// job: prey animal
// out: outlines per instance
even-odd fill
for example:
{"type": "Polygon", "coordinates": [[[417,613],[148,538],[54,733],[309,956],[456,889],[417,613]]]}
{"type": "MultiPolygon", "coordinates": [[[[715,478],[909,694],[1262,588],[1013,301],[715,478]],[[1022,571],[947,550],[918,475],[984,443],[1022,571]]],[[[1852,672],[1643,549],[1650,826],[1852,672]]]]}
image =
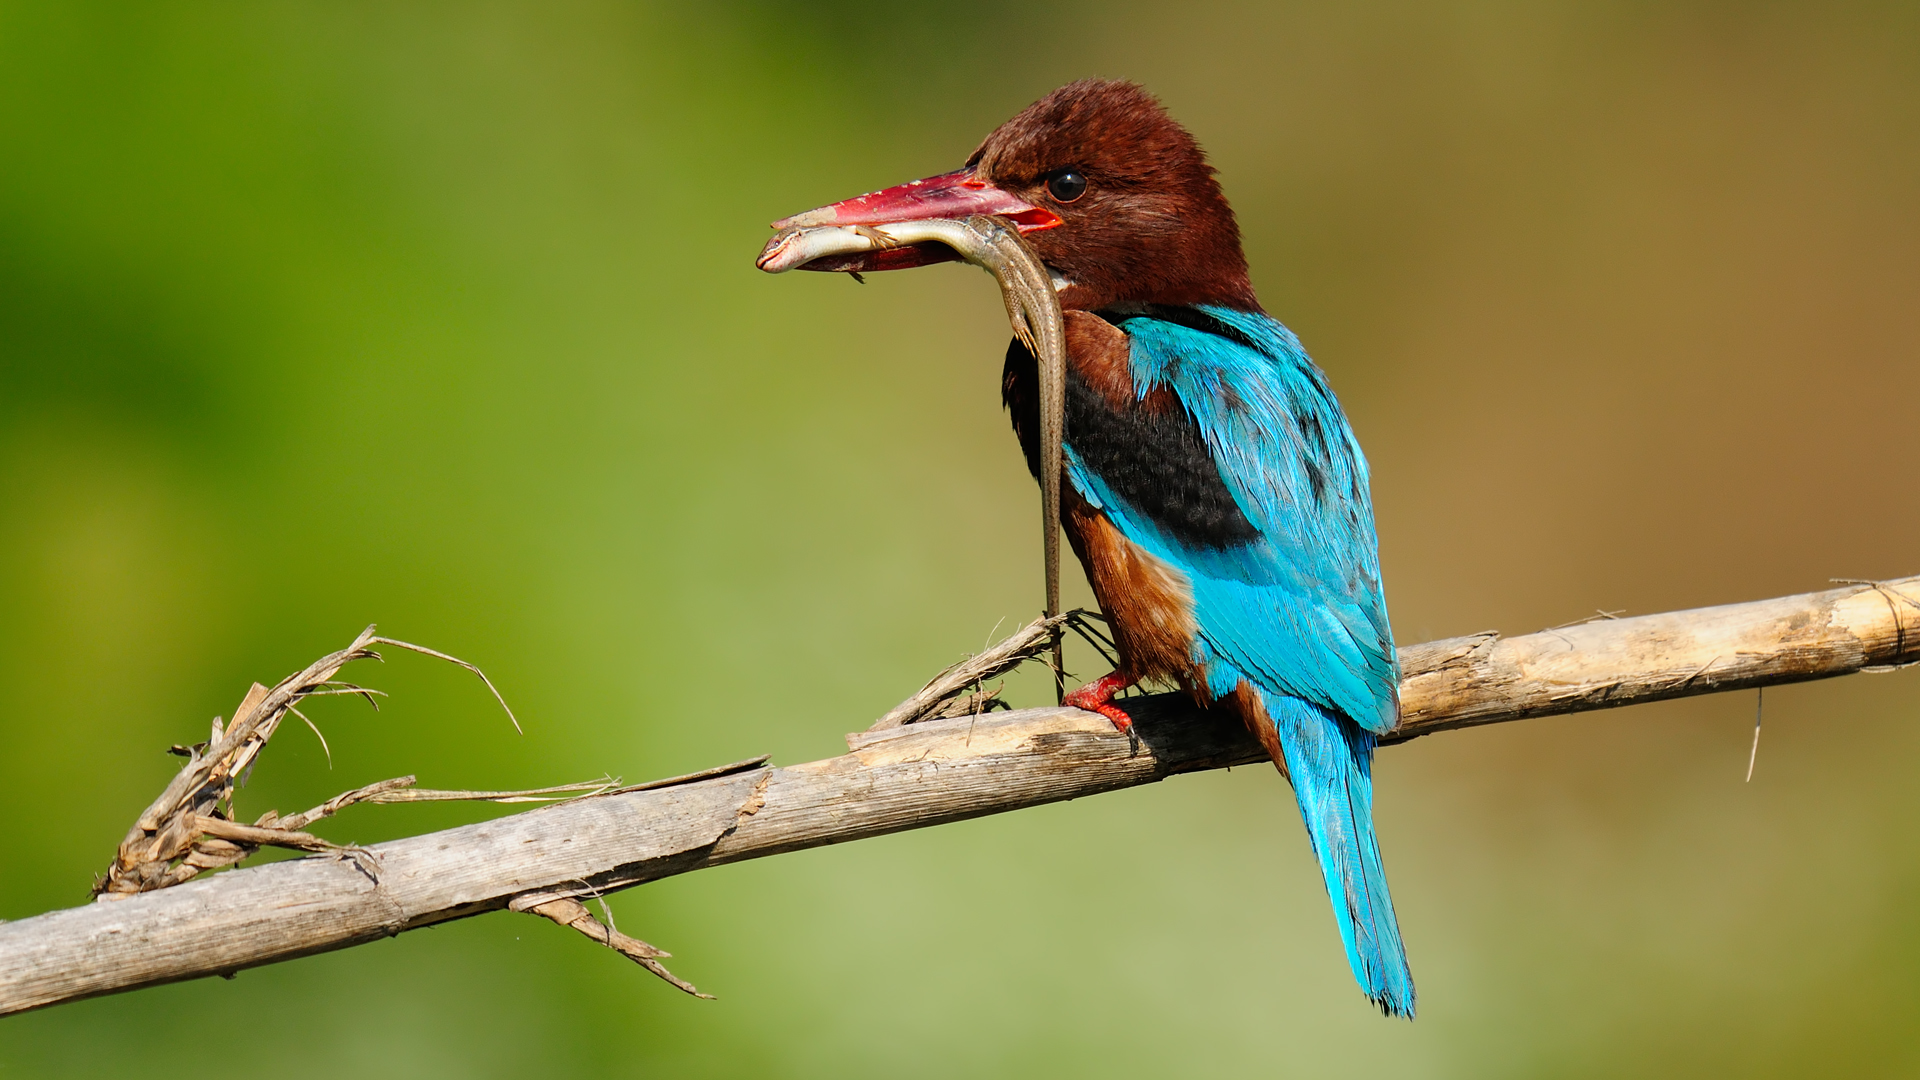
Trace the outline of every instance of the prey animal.
{"type": "Polygon", "coordinates": [[[1367,463],[1334,394],[1293,333],[1263,311],[1253,290],[1235,218],[1198,144],[1147,92],[1132,83],[1085,79],[1051,93],[993,131],[957,171],[865,195],[784,219],[760,260],[762,269],[896,270],[965,256],[1001,276],[1018,333],[1007,351],[1001,392],[1031,471],[1058,493],[1060,522],[1114,633],[1118,669],[1067,694],[1065,703],[1103,714],[1124,731],[1132,722],[1114,696],[1142,680],[1177,683],[1202,706],[1228,710],[1243,721],[1291,783],[1328,891],[1350,966],[1363,992],[1387,1015],[1413,1017],[1415,994],[1372,823],[1372,762],[1375,744],[1398,720],[1397,664],[1381,582],[1367,463]],[[1014,230],[1044,265],[1061,314],[1021,298],[979,238],[988,219],[1014,230]],[[1050,314],[1065,349],[1058,388],[1034,353],[1050,314]],[[1057,408],[1065,417],[1058,443],[1047,417],[1057,408]]]}

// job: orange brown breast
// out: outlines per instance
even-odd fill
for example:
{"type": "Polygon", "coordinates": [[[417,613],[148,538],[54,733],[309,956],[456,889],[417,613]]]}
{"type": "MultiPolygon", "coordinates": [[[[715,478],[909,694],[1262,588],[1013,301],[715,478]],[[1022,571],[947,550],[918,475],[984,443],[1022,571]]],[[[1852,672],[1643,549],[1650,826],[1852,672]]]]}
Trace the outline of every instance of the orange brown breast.
{"type": "Polygon", "coordinates": [[[1063,483],[1063,527],[1103,612],[1107,615],[1121,661],[1120,673],[1135,681],[1146,679],[1176,682],[1192,691],[1197,687],[1191,660],[1195,629],[1191,588],[1184,573],[1131,542],[1067,483],[1063,483]]]}

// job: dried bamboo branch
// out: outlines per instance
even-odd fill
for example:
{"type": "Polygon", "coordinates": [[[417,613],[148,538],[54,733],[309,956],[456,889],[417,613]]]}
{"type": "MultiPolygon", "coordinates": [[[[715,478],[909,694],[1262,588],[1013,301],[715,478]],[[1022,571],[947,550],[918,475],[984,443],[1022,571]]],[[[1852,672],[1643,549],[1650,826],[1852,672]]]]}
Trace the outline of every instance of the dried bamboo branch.
{"type": "MultiPolygon", "coordinates": [[[[676,783],[603,793],[483,823],[367,847],[376,875],[351,859],[324,856],[238,870],[165,889],[0,925],[0,1013],[245,968],[369,941],[425,925],[505,908],[528,911],[702,868],[1105,792],[1189,772],[1265,759],[1245,730],[1172,694],[1126,700],[1139,741],[1131,742],[1100,716],[1060,707],[925,722],[851,735],[846,755],[791,767],[767,768],[757,761],[676,783]]],[[[1593,623],[1508,639],[1489,633],[1402,649],[1402,721],[1390,743],[1461,727],[1920,664],[1920,577],[1760,602],[1593,623]]],[[[568,925],[581,926],[573,909],[561,904],[541,912],[568,925]]]]}

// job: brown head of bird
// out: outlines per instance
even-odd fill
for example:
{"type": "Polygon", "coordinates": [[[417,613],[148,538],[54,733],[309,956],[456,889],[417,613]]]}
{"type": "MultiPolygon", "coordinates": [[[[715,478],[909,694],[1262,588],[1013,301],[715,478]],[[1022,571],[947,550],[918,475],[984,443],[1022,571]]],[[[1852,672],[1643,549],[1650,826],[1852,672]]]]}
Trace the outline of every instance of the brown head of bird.
{"type": "MultiPolygon", "coordinates": [[[[985,139],[959,170],[864,195],[774,222],[776,228],[819,226],[879,226],[927,219],[998,215],[1014,224],[1053,274],[1063,309],[1095,310],[1132,304],[1212,304],[1258,311],[1234,216],[1197,142],[1142,88],[1130,82],[1090,79],[1063,86],[1009,119],[985,139]]],[[[954,251],[932,241],[810,261],[804,269],[850,271],[900,269],[954,259],[954,251]]]]}

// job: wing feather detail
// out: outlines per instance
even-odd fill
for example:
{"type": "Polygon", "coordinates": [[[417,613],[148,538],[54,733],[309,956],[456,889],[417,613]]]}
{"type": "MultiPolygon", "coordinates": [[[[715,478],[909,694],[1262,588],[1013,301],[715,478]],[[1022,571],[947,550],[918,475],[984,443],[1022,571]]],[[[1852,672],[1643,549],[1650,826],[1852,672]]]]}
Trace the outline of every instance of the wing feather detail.
{"type": "Polygon", "coordinates": [[[1290,694],[1331,707],[1376,734],[1390,730],[1397,719],[1397,668],[1379,569],[1367,463],[1332,391],[1290,330],[1265,315],[1201,306],[1109,315],[1129,339],[1131,372],[1137,396],[1169,390],[1196,424],[1224,484],[1259,537],[1221,548],[1186,543],[1116,493],[1068,444],[1069,479],[1087,500],[1102,508],[1128,538],[1191,576],[1198,629],[1195,662],[1206,666],[1211,684],[1228,691],[1227,669],[1243,674],[1268,694],[1290,694]]]}

